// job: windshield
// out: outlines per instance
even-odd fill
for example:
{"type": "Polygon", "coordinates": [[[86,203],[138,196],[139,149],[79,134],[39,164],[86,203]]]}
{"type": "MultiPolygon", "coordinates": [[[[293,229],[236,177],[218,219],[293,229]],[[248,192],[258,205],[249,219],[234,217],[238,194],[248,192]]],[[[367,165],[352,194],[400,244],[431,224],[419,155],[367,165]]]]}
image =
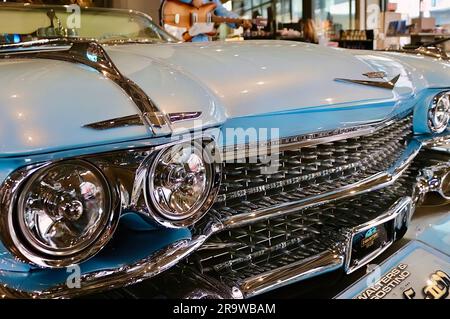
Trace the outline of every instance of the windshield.
{"type": "Polygon", "coordinates": [[[17,43],[35,40],[53,38],[77,38],[94,39],[102,43],[157,42],[173,42],[177,40],[154,24],[149,17],[141,13],[129,10],[121,10],[94,8],[81,8],[77,5],[61,6],[4,5],[0,3],[0,44],[11,43],[17,43]]]}

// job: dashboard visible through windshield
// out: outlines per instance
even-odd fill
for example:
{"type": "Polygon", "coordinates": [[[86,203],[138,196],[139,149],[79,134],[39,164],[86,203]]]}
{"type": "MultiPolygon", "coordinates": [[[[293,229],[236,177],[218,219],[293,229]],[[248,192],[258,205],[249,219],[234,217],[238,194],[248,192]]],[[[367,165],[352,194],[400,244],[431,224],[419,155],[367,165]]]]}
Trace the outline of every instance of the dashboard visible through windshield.
{"type": "Polygon", "coordinates": [[[130,10],[123,10],[92,8],[81,8],[77,5],[61,6],[44,6],[0,4],[0,44],[8,44],[25,42],[43,39],[60,38],[73,38],[94,39],[101,43],[134,43],[139,42],[150,43],[173,42],[178,41],[154,24],[147,15],[130,10]]]}

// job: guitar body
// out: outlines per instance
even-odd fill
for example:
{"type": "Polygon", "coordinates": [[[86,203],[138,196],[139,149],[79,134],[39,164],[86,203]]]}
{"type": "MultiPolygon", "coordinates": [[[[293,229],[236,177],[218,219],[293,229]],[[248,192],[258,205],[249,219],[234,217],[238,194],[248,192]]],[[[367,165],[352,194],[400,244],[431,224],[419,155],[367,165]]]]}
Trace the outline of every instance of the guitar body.
{"type": "Polygon", "coordinates": [[[214,15],[214,11],[217,7],[215,3],[209,3],[204,5],[199,8],[193,6],[176,0],[165,0],[161,8],[161,16],[163,24],[165,24],[177,27],[189,29],[196,23],[205,23],[212,22],[212,18],[214,15]]]}

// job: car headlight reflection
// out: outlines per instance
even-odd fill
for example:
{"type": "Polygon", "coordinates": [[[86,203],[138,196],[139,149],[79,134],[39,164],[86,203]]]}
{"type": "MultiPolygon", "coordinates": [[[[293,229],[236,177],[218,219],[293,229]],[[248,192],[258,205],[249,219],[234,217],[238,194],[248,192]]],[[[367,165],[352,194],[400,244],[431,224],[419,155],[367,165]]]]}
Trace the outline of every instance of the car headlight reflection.
{"type": "MultiPolygon", "coordinates": [[[[112,213],[111,194],[108,183],[102,173],[90,163],[82,161],[66,161],[49,166],[35,173],[25,184],[17,201],[17,212],[14,229],[27,255],[35,255],[41,258],[31,260],[39,264],[39,260],[53,260],[57,266],[64,266],[89,257],[99,251],[95,249],[89,251],[92,246],[100,244],[99,238],[110,224],[112,213]]],[[[48,263],[43,261],[43,265],[47,267],[48,263]]]]}
{"type": "Polygon", "coordinates": [[[157,221],[167,226],[182,227],[192,224],[204,215],[213,203],[213,199],[217,194],[217,165],[204,149],[202,143],[198,141],[193,141],[169,147],[158,154],[149,171],[147,182],[148,191],[146,192],[149,206],[151,206],[150,210],[157,221]]]}
{"type": "Polygon", "coordinates": [[[433,99],[432,104],[428,112],[428,125],[430,129],[433,133],[440,133],[444,132],[447,128],[450,120],[450,92],[445,92],[438,95],[433,99]]]}

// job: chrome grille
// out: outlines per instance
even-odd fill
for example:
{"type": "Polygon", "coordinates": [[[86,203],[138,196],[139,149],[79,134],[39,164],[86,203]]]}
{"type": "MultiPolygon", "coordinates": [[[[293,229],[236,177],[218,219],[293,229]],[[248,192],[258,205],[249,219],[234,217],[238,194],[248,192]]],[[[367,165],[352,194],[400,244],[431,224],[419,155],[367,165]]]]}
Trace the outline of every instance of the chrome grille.
{"type": "MultiPolygon", "coordinates": [[[[412,136],[412,117],[407,117],[377,130],[371,134],[302,148],[299,147],[281,151],[275,164],[278,169],[275,173],[265,174],[265,159],[256,163],[254,159],[247,159],[246,163],[224,163],[223,180],[219,200],[210,212],[225,220],[233,215],[250,213],[333,191],[339,188],[353,184],[387,170],[395,164],[405,151],[412,136]]],[[[236,282],[312,257],[333,249],[347,240],[347,230],[374,219],[387,210],[401,197],[411,196],[414,183],[417,172],[411,168],[412,172],[406,173],[392,185],[383,189],[317,206],[300,208],[279,216],[228,229],[214,235],[188,260],[210,275],[236,282]]]]}
{"type": "Polygon", "coordinates": [[[413,187],[417,171],[411,169],[393,185],[384,189],[312,208],[301,210],[282,216],[238,228],[230,229],[217,234],[210,238],[188,261],[200,267],[202,271],[226,281],[238,282],[247,278],[275,269],[279,268],[335,248],[346,240],[346,231],[374,219],[389,209],[399,198],[412,195],[413,187]]]}
{"type": "Polygon", "coordinates": [[[324,193],[343,186],[349,185],[383,171],[392,166],[405,149],[408,140],[412,133],[412,117],[407,117],[381,129],[370,135],[341,140],[329,143],[281,151],[276,161],[270,164],[277,169],[275,173],[266,174],[267,167],[266,158],[258,159],[248,158],[245,163],[224,163],[222,188],[215,209],[223,215],[232,215],[272,206],[294,200],[299,200],[309,196],[324,193]]]}

